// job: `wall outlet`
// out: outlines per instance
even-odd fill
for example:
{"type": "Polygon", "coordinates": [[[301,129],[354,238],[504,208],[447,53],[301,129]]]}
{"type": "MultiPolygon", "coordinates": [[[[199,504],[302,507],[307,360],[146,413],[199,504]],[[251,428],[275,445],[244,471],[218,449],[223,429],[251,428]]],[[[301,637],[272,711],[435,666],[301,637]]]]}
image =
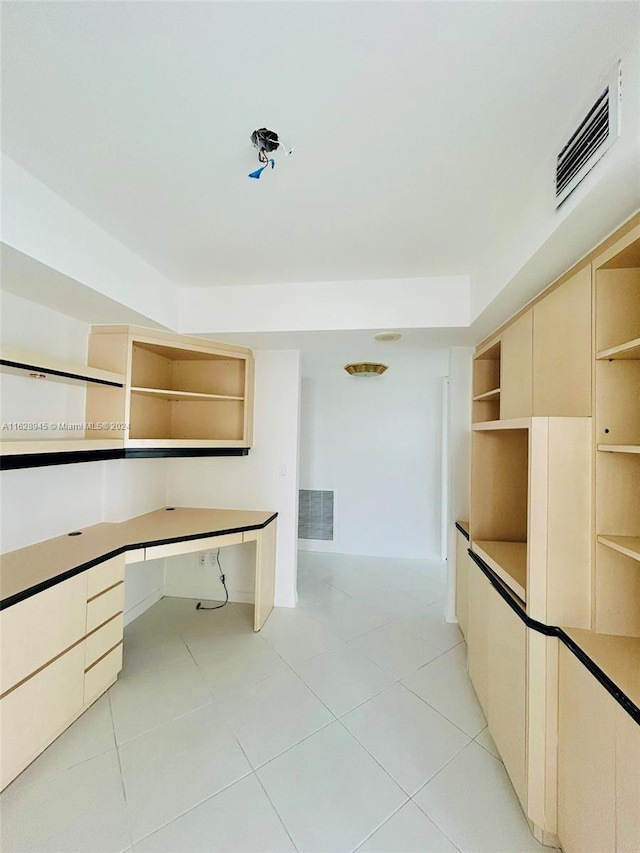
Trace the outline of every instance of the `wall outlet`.
{"type": "Polygon", "coordinates": [[[206,567],[206,562],[207,552],[199,552],[198,555],[198,565],[201,569],[206,567]]]}

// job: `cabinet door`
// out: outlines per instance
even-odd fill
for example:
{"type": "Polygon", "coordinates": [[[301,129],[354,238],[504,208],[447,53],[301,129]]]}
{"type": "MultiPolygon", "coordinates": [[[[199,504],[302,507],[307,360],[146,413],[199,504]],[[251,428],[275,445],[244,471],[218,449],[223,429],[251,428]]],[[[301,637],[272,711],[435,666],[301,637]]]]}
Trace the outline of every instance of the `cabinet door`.
{"type": "Polygon", "coordinates": [[[79,643],[5,696],[0,700],[2,764],[1,787],[5,787],[44,749],[55,739],[80,712],[83,706],[85,652],[83,643],[79,643]]]}
{"type": "Polygon", "coordinates": [[[456,614],[461,632],[466,638],[468,631],[467,627],[468,605],[468,575],[472,567],[469,566],[470,560],[467,551],[469,544],[468,540],[457,530],[456,537],[456,614]]]}
{"type": "Polygon", "coordinates": [[[591,266],[586,266],[535,305],[533,309],[533,416],[546,416],[591,417],[591,347],[592,323],[591,266]]]}
{"type": "Polygon", "coordinates": [[[494,590],[490,588],[488,598],[488,702],[487,717],[490,731],[521,803],[526,811],[526,642],[526,626],[494,590]]]}
{"type": "Polygon", "coordinates": [[[479,568],[472,562],[469,566],[468,579],[468,609],[467,620],[468,668],[469,676],[479,701],[486,715],[488,704],[488,616],[487,609],[490,584],[479,568]]]}
{"type": "Polygon", "coordinates": [[[615,717],[616,705],[613,699],[569,650],[561,645],[559,662],[558,803],[558,834],[564,853],[613,853],[616,849],[616,818],[615,717]]]}
{"type": "Polygon", "coordinates": [[[640,727],[623,708],[619,706],[615,707],[616,724],[616,853],[637,853],[640,849],[640,727]]]}
{"type": "Polygon", "coordinates": [[[531,417],[533,409],[533,311],[529,310],[505,329],[502,336],[501,363],[500,419],[531,417]]]}

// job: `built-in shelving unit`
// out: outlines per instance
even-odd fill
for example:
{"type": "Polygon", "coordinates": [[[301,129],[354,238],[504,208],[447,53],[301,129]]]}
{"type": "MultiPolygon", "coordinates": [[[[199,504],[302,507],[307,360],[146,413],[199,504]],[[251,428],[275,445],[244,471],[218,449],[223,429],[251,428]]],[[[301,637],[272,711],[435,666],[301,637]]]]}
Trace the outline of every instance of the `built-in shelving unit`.
{"type": "Polygon", "coordinates": [[[2,372],[13,373],[33,379],[45,379],[70,383],[91,383],[116,387],[123,387],[125,380],[124,374],[92,367],[73,362],[63,360],[47,355],[9,347],[1,346],[0,351],[0,368],[2,372]]]}
{"type": "Polygon", "coordinates": [[[594,261],[595,329],[595,462],[594,629],[598,634],[640,637],[640,436],[640,229],[636,227],[594,261]]]}
{"type": "MultiPolygon", "coordinates": [[[[89,358],[92,364],[108,367],[118,366],[125,370],[126,381],[123,394],[109,401],[88,395],[87,408],[94,420],[122,422],[124,428],[115,431],[126,447],[150,448],[249,447],[251,442],[253,383],[253,359],[250,349],[128,326],[111,327],[99,326],[93,328],[90,339],[89,358]],[[105,401],[109,403],[108,413],[104,408],[105,401]]],[[[104,437],[113,437],[111,429],[104,437]]]]}
{"type": "Polygon", "coordinates": [[[522,601],[526,603],[527,571],[527,542],[522,542],[474,540],[473,546],[475,551],[500,578],[522,601]]]}
{"type": "Polygon", "coordinates": [[[501,373],[500,364],[501,346],[499,341],[477,355],[473,364],[473,398],[472,407],[474,423],[500,420],[500,381],[501,373]]]}

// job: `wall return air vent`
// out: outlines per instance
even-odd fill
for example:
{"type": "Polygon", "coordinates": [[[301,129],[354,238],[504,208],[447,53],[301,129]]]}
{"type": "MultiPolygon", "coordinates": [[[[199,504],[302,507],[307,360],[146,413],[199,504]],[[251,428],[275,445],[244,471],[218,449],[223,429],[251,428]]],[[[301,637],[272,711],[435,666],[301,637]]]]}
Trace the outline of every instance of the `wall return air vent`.
{"type": "Polygon", "coordinates": [[[555,186],[556,208],[560,206],[611,146],[619,135],[621,82],[621,70],[619,62],[609,77],[608,82],[557,156],[555,186]]]}

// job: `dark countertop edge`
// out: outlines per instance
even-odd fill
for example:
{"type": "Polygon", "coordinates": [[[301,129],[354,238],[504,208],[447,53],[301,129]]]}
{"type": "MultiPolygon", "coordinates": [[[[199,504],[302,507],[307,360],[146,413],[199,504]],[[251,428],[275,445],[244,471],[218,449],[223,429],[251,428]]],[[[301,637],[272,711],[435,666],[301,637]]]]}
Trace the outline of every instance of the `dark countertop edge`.
{"type": "Polygon", "coordinates": [[[278,515],[277,511],[261,524],[248,525],[221,530],[211,531],[177,537],[131,543],[105,553],[77,566],[72,567],[59,574],[45,580],[38,584],[21,591],[0,601],[0,611],[19,603],[34,595],[52,587],[116,556],[132,550],[207,538],[214,538],[228,534],[263,529],[271,523],[278,515]]]}
{"type": "Polygon", "coordinates": [[[468,531],[464,528],[460,522],[456,521],[455,524],[456,529],[468,540],[466,541],[470,541],[470,535],[468,531]]]}
{"type": "Polygon", "coordinates": [[[640,726],[640,709],[583,650],[583,649],[560,628],[556,626],[548,626],[529,617],[504,588],[502,584],[483,560],[469,548],[468,554],[485,575],[493,587],[527,627],[546,636],[557,637],[589,671],[612,697],[632,718],[640,726]]]}
{"type": "Polygon", "coordinates": [[[6,359],[2,358],[0,362],[1,365],[17,369],[34,371],[48,375],[64,377],[80,381],[120,388],[124,388],[124,382],[120,382],[92,377],[87,376],[83,374],[47,367],[40,365],[6,359]]]}
{"type": "Polygon", "coordinates": [[[11,470],[117,459],[206,457],[235,456],[248,456],[250,447],[221,447],[205,448],[201,447],[185,448],[176,447],[170,448],[141,448],[129,447],[127,448],[95,449],[88,449],[69,451],[50,451],[38,453],[8,454],[0,457],[0,470],[11,470]]]}

